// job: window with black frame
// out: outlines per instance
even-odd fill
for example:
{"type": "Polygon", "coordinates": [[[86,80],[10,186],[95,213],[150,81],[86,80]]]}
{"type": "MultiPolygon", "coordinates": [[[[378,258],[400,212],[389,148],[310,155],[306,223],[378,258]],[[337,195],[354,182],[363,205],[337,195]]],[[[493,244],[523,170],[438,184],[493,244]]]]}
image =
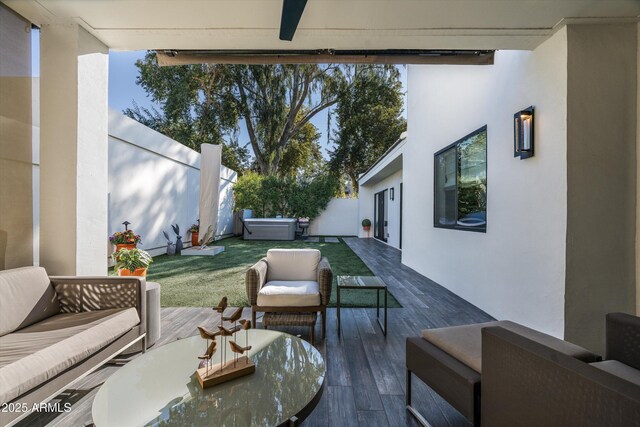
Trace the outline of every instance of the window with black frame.
{"type": "Polygon", "coordinates": [[[434,203],[434,227],[486,232],[487,218],[486,214],[487,198],[487,126],[482,127],[434,154],[434,186],[435,190],[434,203]]]}

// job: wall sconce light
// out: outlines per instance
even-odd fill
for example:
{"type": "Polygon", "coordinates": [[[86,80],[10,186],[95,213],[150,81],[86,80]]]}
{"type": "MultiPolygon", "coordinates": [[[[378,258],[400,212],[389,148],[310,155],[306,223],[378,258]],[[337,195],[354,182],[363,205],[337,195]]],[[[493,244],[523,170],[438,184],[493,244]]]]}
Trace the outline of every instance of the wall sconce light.
{"type": "Polygon", "coordinates": [[[394,187],[391,187],[390,190],[389,194],[390,198],[390,200],[392,200],[393,202],[395,194],[394,193],[394,187]]]}
{"type": "Polygon", "coordinates": [[[532,106],[514,114],[514,157],[520,157],[521,160],[535,156],[534,155],[534,107],[532,106]]]}

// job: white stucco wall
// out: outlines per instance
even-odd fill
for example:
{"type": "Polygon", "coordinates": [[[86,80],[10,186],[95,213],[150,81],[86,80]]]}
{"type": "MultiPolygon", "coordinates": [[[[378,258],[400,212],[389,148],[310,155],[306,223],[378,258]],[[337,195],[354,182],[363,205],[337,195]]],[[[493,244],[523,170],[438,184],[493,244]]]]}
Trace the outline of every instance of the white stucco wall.
{"type": "MultiPolygon", "coordinates": [[[[190,235],[185,231],[198,219],[200,154],[177,142],[115,111],[109,110],[109,234],[123,229],[122,222],[129,221],[133,230],[142,236],[142,243],[139,247],[149,251],[154,255],[165,253],[167,243],[161,231],[166,231],[175,242],[175,235],[171,228],[171,224],[179,224],[185,245],[190,245],[190,235]]],[[[233,224],[233,184],[237,178],[237,173],[222,165],[220,191],[220,207],[217,236],[232,234],[233,224]]]]}
{"type": "Polygon", "coordinates": [[[39,212],[40,264],[52,275],[102,275],[107,265],[107,249],[103,239],[108,233],[107,169],[108,155],[107,151],[108,129],[107,119],[108,47],[77,24],[51,23],[41,25],[40,38],[40,189],[39,212]],[[59,250],[62,241],[66,250],[59,250]]]}
{"type": "Polygon", "coordinates": [[[394,200],[390,200],[390,191],[387,191],[386,198],[388,213],[388,227],[387,244],[400,249],[400,204],[401,200],[400,193],[400,184],[403,180],[403,172],[400,170],[374,184],[361,185],[359,193],[360,204],[359,223],[365,218],[371,219],[372,227],[368,234],[359,226],[360,237],[373,237],[375,224],[374,221],[374,213],[375,193],[394,188],[394,200]]]}
{"type": "Polygon", "coordinates": [[[310,223],[309,232],[310,235],[336,236],[354,236],[358,234],[358,198],[334,198],[329,203],[324,211],[310,223]]]}
{"type": "Polygon", "coordinates": [[[498,51],[493,66],[408,66],[408,140],[404,153],[404,230],[412,230],[403,243],[403,262],[499,319],[510,319],[559,337],[563,337],[567,184],[566,180],[567,56],[566,29],[562,29],[534,51],[498,51]],[[487,233],[479,233],[433,228],[433,153],[484,125],[488,126],[488,182],[487,233]],[[531,105],[535,106],[535,157],[524,161],[513,157],[513,113],[531,105]]]}
{"type": "Polygon", "coordinates": [[[636,219],[636,315],[640,316],[640,21],[637,25],[637,77],[638,81],[637,90],[637,107],[636,112],[637,116],[636,129],[637,136],[636,145],[636,219]]]}

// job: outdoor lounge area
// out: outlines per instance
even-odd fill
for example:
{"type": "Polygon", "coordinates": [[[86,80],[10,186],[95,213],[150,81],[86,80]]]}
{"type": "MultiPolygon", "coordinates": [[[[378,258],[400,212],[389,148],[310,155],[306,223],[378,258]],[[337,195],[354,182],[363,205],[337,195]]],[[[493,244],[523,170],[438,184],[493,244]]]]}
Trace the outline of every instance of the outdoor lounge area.
{"type": "Polygon", "coordinates": [[[93,0],[0,0],[0,426],[38,427],[219,426],[640,427],[640,2],[636,0],[241,0],[93,0]]]}

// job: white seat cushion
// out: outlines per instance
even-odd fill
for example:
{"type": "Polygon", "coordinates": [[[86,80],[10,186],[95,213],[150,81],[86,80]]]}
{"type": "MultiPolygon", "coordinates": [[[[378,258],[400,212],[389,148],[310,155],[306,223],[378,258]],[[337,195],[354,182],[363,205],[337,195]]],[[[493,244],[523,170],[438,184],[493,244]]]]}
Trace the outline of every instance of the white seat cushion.
{"type": "Polygon", "coordinates": [[[317,273],[318,265],[321,259],[321,254],[319,250],[315,249],[269,249],[266,258],[268,264],[267,277],[267,281],[317,281],[317,273]]]}
{"type": "Polygon", "coordinates": [[[477,372],[481,374],[482,336],[482,329],[486,327],[492,327],[496,326],[504,328],[570,356],[589,363],[594,360],[595,355],[589,351],[576,345],[510,321],[493,321],[483,323],[446,327],[434,329],[426,329],[422,331],[422,337],[439,348],[477,372]]]}
{"type": "Polygon", "coordinates": [[[316,306],[320,305],[320,300],[319,287],[317,281],[269,281],[259,290],[257,298],[257,305],[265,307],[299,307],[316,306]]]}
{"type": "Polygon", "coordinates": [[[28,327],[0,337],[0,402],[7,402],[41,384],[92,355],[118,338],[140,323],[136,308],[126,308],[77,313],[65,313],[56,315],[28,327]]]}

